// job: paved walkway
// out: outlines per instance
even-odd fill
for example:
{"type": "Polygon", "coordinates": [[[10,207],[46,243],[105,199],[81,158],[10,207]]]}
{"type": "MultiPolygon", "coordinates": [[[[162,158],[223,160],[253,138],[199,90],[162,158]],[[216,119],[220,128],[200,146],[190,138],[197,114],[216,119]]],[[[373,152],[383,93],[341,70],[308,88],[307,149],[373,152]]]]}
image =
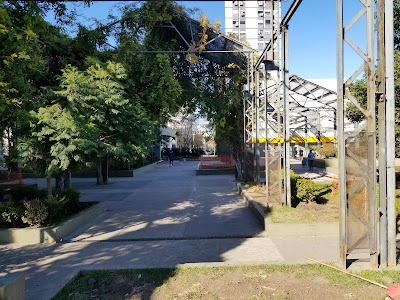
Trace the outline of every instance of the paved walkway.
{"type": "MultiPolygon", "coordinates": [[[[110,178],[108,186],[97,186],[94,179],[73,179],[72,184],[80,190],[82,201],[101,201],[106,203],[107,210],[90,224],[69,236],[62,243],[26,246],[16,245],[0,245],[0,276],[10,272],[24,271],[26,275],[26,299],[50,299],[81,270],[166,267],[202,265],[230,265],[284,263],[309,263],[305,256],[327,262],[338,262],[339,253],[337,236],[311,237],[267,238],[251,213],[237,194],[234,175],[220,175],[196,176],[195,172],[198,162],[177,163],[171,167],[166,163],[154,165],[139,172],[132,178],[110,178]]],[[[36,180],[40,185],[45,183],[36,180]]]]}
{"type": "Polygon", "coordinates": [[[302,166],[301,161],[296,159],[291,159],[290,164],[291,162],[291,169],[296,173],[306,178],[312,179],[318,181],[332,181],[333,179],[336,175],[328,173],[327,173],[325,169],[321,168],[314,167],[311,169],[307,166],[302,166]]]}

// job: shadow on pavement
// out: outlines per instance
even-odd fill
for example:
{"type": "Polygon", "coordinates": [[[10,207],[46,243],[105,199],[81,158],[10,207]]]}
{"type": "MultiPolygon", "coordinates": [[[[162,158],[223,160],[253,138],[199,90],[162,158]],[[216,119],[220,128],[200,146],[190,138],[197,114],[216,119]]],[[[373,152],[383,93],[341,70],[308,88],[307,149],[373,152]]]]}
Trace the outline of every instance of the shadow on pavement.
{"type": "Polygon", "coordinates": [[[233,175],[203,176],[195,176],[197,162],[188,162],[170,167],[166,164],[159,164],[154,169],[132,178],[111,178],[109,185],[97,186],[86,180],[73,180],[73,184],[81,191],[82,199],[105,202],[107,209],[101,216],[88,225],[83,227],[61,243],[49,245],[19,246],[0,246],[1,259],[0,272],[24,271],[26,275],[26,299],[33,299],[50,299],[81,270],[143,268],[171,268],[187,264],[227,264],[248,264],[272,262],[279,262],[283,259],[275,245],[263,236],[263,230],[250,211],[244,204],[237,193],[233,175]]]}

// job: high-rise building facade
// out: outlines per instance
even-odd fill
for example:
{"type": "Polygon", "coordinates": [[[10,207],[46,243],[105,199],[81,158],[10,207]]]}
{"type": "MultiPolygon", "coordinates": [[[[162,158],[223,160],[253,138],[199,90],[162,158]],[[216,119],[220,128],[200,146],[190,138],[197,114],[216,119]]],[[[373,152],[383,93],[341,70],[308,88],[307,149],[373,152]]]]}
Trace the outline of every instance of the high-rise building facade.
{"type": "MultiPolygon", "coordinates": [[[[271,0],[265,1],[225,1],[225,26],[227,34],[234,34],[239,41],[246,42],[254,49],[261,53],[272,37],[273,29],[273,5],[271,0]]],[[[280,18],[280,13],[278,15],[280,18]]]]}

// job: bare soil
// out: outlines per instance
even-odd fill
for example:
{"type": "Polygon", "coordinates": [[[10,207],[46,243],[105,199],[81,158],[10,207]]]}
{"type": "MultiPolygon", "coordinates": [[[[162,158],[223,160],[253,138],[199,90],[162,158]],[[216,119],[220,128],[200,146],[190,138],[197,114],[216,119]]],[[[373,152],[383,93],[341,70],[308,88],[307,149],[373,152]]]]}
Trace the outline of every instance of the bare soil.
{"type": "Polygon", "coordinates": [[[170,299],[236,299],[249,299],[253,300],[264,299],[308,299],[312,300],[353,299],[384,299],[385,290],[377,286],[336,271],[325,270],[323,266],[302,265],[294,267],[290,266],[268,267],[204,268],[177,269],[163,278],[152,279],[143,274],[143,270],[129,274],[116,271],[109,271],[107,276],[99,278],[90,273],[84,275],[74,280],[79,282],[79,286],[72,286],[54,299],[123,299],[138,300],[149,299],[153,300],[170,299]]]}

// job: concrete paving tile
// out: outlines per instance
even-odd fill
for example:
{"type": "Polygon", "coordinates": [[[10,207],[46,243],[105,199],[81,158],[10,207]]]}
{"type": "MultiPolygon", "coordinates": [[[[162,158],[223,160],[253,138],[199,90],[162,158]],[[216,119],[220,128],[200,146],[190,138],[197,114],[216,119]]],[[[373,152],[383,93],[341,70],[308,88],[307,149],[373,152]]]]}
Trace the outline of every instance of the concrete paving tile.
{"type": "MultiPolygon", "coordinates": [[[[0,245],[0,275],[12,272],[24,271],[26,275],[26,299],[50,299],[81,270],[171,267],[205,265],[228,265],[307,262],[306,256],[324,261],[337,261],[338,252],[338,237],[315,238],[311,237],[266,238],[261,227],[236,192],[234,175],[218,175],[196,176],[197,161],[190,161],[169,167],[168,163],[150,166],[138,171],[130,178],[110,178],[108,185],[96,186],[93,178],[72,179],[72,183],[81,191],[82,199],[102,201],[106,204],[106,211],[91,222],[65,238],[62,243],[47,245],[0,245]]],[[[29,179],[29,183],[46,184],[43,179],[29,179]]]]}

